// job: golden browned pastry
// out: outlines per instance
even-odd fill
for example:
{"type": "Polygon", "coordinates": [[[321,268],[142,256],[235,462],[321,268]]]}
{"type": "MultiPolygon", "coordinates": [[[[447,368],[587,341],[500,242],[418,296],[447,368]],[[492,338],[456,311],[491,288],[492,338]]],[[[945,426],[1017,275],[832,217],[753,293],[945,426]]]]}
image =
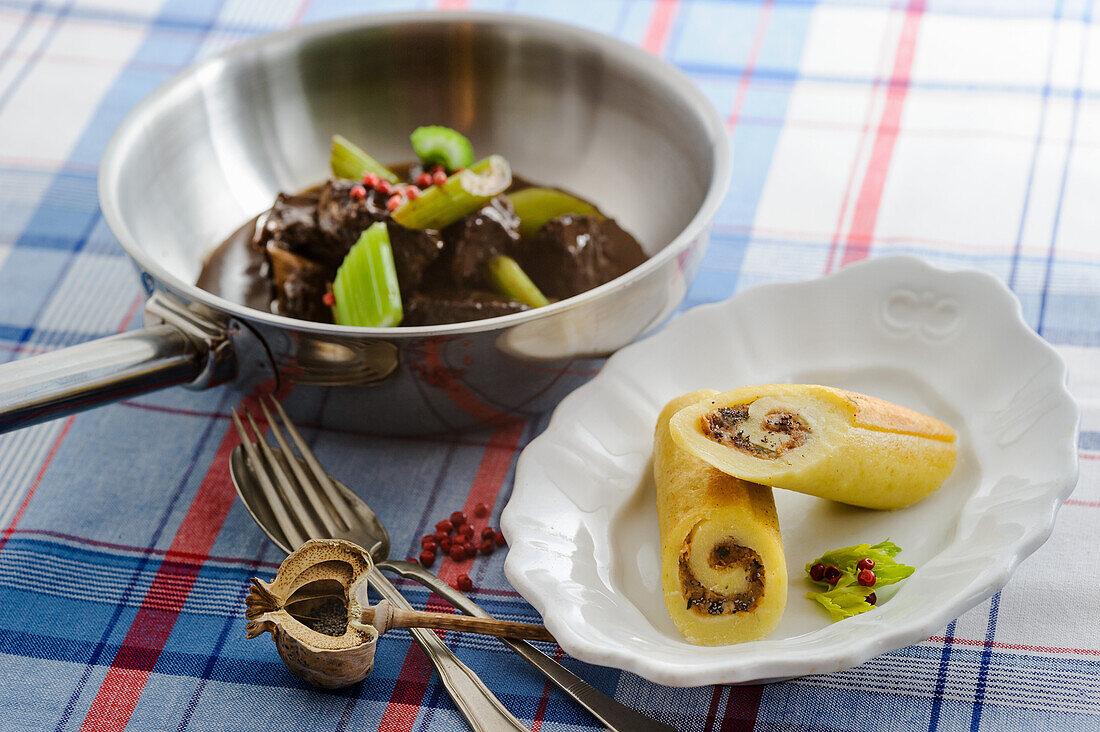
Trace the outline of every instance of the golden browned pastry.
{"type": "Polygon", "coordinates": [[[705,397],[679,410],[670,420],[671,435],[678,446],[731,476],[863,507],[879,509],[900,508],[915,503],[939,488],[955,467],[956,435],[949,426],[931,417],[873,397],[824,386],[781,384],[747,387],[705,397]]]}
{"type": "Polygon", "coordinates": [[[668,403],[657,420],[654,449],[654,466],[661,545],[662,577],[666,606],[673,621],[688,641],[701,645],[724,645],[763,638],[777,626],[786,604],[787,573],[777,515],[770,488],[733,478],[685,452],[673,441],[669,431],[669,418],[682,408],[718,393],[709,389],[685,395],[668,403]]]}

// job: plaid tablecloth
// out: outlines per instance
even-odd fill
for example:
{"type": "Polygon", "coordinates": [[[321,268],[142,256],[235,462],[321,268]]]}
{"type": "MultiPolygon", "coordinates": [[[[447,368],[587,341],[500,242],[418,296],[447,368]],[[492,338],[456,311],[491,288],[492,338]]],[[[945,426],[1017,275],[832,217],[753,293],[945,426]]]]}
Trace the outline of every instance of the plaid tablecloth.
{"type": "MultiPolygon", "coordinates": [[[[947,267],[978,267],[1003,279],[1020,298],[1028,321],[1069,360],[1072,390],[1084,408],[1081,484],[1060,514],[1053,536],[996,596],[924,641],[843,672],[765,686],[668,689],[618,671],[561,659],[579,675],[626,703],[685,730],[797,729],[898,730],[1100,729],[1100,104],[1100,34],[1091,0],[762,0],[474,0],[473,7],[516,10],[589,25],[665,56],[690,74],[726,117],[737,155],[731,194],[719,213],[707,259],[686,306],[721,299],[752,283],[815,276],[868,256],[904,250],[947,267]]],[[[0,437],[0,728],[15,730],[454,730],[464,725],[404,630],[384,639],[373,674],[359,686],[330,694],[312,691],[285,670],[268,641],[245,641],[241,610],[249,576],[270,576],[281,558],[236,500],[226,467],[234,443],[227,409],[240,397],[221,389],[199,393],[169,390],[0,437]]],[[[98,214],[95,181],[103,146],[127,109],[173,73],[199,58],[255,34],[343,14],[431,5],[412,1],[246,0],[0,0],[0,360],[19,358],[136,326],[142,299],[135,273],[98,214]]],[[[311,431],[315,449],[334,472],[373,487],[369,499],[391,529],[396,553],[416,553],[419,537],[444,513],[477,499],[494,505],[493,522],[509,495],[516,453],[546,425],[543,420],[438,439],[363,440],[347,434],[311,431]]],[[[589,729],[593,720],[494,640],[450,633],[449,643],[534,730],[589,729]]],[[[533,621],[532,609],[506,584],[500,553],[475,563],[476,600],[501,617],[533,621]]],[[[426,591],[406,585],[413,603],[427,603],[426,591]]]]}

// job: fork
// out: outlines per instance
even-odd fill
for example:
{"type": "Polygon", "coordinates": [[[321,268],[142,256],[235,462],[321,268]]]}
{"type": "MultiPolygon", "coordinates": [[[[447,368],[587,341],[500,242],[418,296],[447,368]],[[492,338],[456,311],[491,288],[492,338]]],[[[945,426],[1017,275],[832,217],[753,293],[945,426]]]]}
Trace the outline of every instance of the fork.
{"type": "MultiPolygon", "coordinates": [[[[337,538],[357,541],[358,532],[352,531],[359,517],[320,466],[315,457],[276,401],[272,399],[312,474],[308,474],[294,454],[266,405],[261,401],[260,406],[279,448],[278,455],[269,445],[250,412],[243,410],[256,439],[252,440],[234,408],[232,416],[246,454],[276,523],[291,544],[297,547],[311,538],[337,538]]],[[[478,732],[500,732],[529,729],[509,712],[472,669],[465,665],[431,630],[415,628],[410,631],[436,669],[446,690],[471,727],[478,732]]],[[[368,572],[368,582],[393,606],[412,610],[412,606],[377,568],[368,572]]]]}

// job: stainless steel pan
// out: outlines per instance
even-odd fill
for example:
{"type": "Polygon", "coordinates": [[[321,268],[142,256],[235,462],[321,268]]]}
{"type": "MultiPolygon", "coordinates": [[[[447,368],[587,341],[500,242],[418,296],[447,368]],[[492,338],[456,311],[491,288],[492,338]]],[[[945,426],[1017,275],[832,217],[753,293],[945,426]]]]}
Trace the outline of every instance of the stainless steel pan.
{"type": "Polygon", "coordinates": [[[702,257],[711,221],[727,187],[731,160],[723,122],[700,92],[678,71],[639,49],[580,28],[514,15],[475,13],[412,13],[344,19],[267,36],[201,62],[175,77],[138,105],[119,127],[101,163],[99,186],[102,211],[113,233],[140,270],[149,297],[141,330],[0,366],[0,432],[175,383],[201,389],[229,381],[250,389],[259,381],[296,386],[294,404],[309,405],[312,412],[294,417],[369,433],[418,433],[445,430],[543,411],[584,378],[570,365],[574,359],[609,354],[663,321],[682,299],[702,257]],[[398,329],[367,329],[303,322],[236,305],[193,286],[206,254],[240,224],[271,204],[278,191],[300,189],[326,178],[328,139],[337,132],[359,141],[384,161],[409,159],[408,132],[420,124],[446,124],[466,132],[479,151],[503,153],[522,176],[572,189],[593,200],[635,234],[652,258],[639,268],[591,292],[534,311],[464,324],[398,329]],[[338,389],[326,400],[310,392],[338,389]]]}

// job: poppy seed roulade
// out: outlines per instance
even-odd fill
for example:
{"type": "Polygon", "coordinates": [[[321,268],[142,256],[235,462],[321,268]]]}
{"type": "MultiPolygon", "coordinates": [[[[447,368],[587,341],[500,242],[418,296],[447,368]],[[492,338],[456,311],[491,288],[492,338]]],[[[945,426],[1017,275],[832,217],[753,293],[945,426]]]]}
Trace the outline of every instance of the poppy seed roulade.
{"type": "Polygon", "coordinates": [[[869,396],[818,385],[779,384],[748,387],[704,397],[678,411],[670,420],[671,435],[678,446],[723,472],[742,479],[867,508],[894,509],[914,504],[939,488],[955,467],[956,433],[945,423],[910,409],[869,396]]]}
{"type": "Polygon", "coordinates": [[[700,645],[725,645],[764,638],[776,627],[784,611],[787,593],[787,572],[776,511],[770,488],[733,478],[685,452],[673,441],[669,429],[669,418],[682,408],[718,392],[700,391],[674,399],[664,408],[657,422],[654,450],[654,472],[661,543],[662,578],[666,607],[673,621],[688,641],[700,645]]]}

